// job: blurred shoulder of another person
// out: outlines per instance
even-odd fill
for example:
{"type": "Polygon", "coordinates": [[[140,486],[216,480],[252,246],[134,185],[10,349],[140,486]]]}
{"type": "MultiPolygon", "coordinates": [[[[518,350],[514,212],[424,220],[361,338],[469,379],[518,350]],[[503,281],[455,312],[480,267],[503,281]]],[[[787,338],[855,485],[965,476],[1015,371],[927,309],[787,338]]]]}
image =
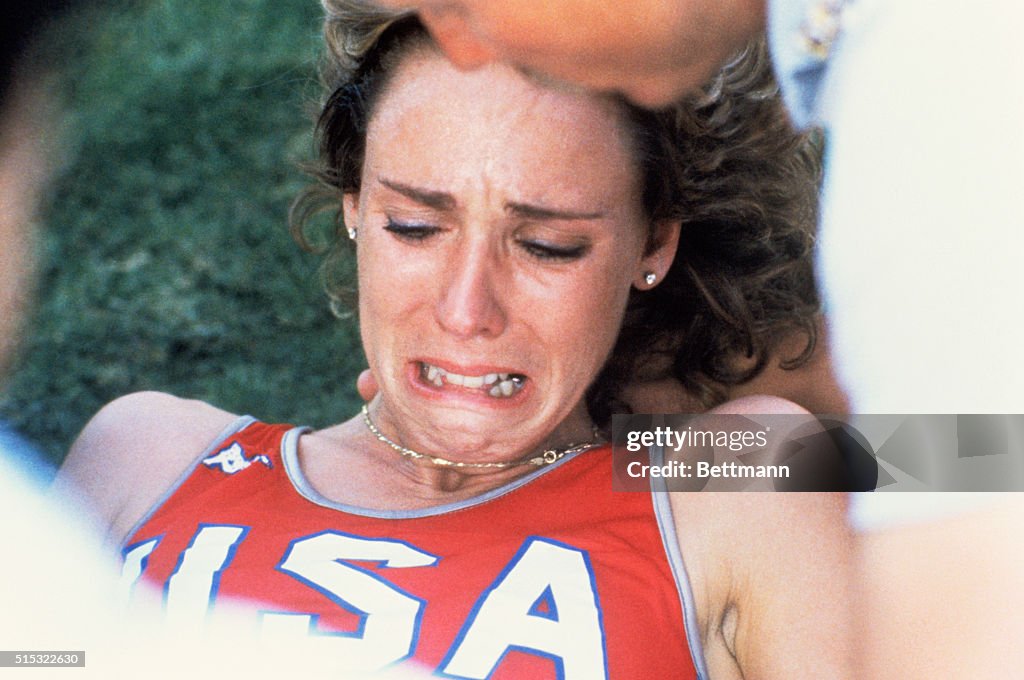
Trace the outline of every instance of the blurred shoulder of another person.
{"type": "Polygon", "coordinates": [[[855,495],[853,518],[859,523],[857,584],[858,677],[880,680],[908,680],[939,677],[968,677],[976,680],[1015,677],[1024,665],[1024,652],[1018,641],[1024,633],[1024,590],[1021,586],[1021,567],[1024,563],[1024,494],[1018,493],[880,493],[855,495]]]}

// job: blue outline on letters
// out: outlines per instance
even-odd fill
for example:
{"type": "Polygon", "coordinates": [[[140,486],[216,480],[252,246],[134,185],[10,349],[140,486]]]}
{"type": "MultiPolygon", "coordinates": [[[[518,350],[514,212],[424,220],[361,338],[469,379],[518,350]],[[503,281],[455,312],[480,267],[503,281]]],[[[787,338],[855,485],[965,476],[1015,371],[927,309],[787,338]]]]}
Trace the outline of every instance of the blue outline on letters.
{"type": "Polygon", "coordinates": [[[126,600],[129,601],[134,597],[135,588],[147,569],[149,560],[153,553],[159,546],[165,535],[164,533],[157,536],[142,540],[130,545],[126,545],[121,552],[122,570],[127,561],[126,557],[132,552],[147,544],[151,543],[154,545],[146,553],[139,562],[139,570],[138,575],[132,582],[130,587],[126,589],[126,600]]]}
{"type": "MultiPolygon", "coordinates": [[[[542,542],[580,554],[588,574],[599,626],[603,658],[604,678],[608,679],[608,656],[603,612],[598,594],[595,574],[587,551],[563,542],[545,537],[532,535],[527,537],[515,555],[485,591],[479,596],[466,621],[434,675],[440,677],[464,680],[476,680],[465,676],[459,676],[446,673],[441,670],[447,667],[463,643],[466,635],[472,628],[483,605],[493,591],[501,585],[535,542],[542,542]]],[[[501,655],[484,677],[489,679],[499,667],[510,651],[519,651],[541,657],[551,659],[554,663],[558,680],[564,680],[564,661],[562,657],[542,650],[509,644],[501,655]]],[[[541,614],[528,614],[541,618],[548,618],[541,614]]],[[[546,592],[551,588],[549,582],[546,592]]]]}
{"type": "Polygon", "coordinates": [[[559,622],[558,608],[552,592],[550,584],[548,584],[543,592],[528,610],[527,614],[535,617],[547,619],[555,622],[559,622]],[[540,606],[547,604],[547,611],[541,611],[540,606]]]}
{"type": "MultiPolygon", "coordinates": [[[[310,617],[310,627],[309,634],[324,637],[352,638],[359,639],[364,638],[367,619],[371,614],[356,607],[345,600],[338,594],[332,592],[301,575],[283,566],[298,543],[312,540],[323,535],[332,535],[354,539],[361,541],[402,545],[418,553],[432,558],[435,562],[418,567],[436,567],[441,557],[421,549],[407,541],[391,538],[373,538],[331,529],[327,529],[309,535],[293,539],[275,569],[315,590],[343,609],[361,617],[358,629],[352,632],[332,632],[318,630],[316,625],[321,615],[307,612],[290,612],[288,613],[310,617]]],[[[365,575],[381,583],[386,587],[419,604],[408,649],[405,655],[384,667],[389,667],[409,659],[414,653],[419,641],[423,616],[427,601],[411,594],[374,572],[358,566],[356,562],[367,563],[379,569],[390,568],[400,569],[410,567],[390,567],[387,559],[377,560],[365,560],[340,557],[332,560],[342,566],[365,575]]]]}
{"type": "Polygon", "coordinates": [[[177,563],[164,584],[162,589],[163,605],[166,610],[169,586],[174,576],[178,574],[187,553],[194,545],[196,540],[206,528],[233,528],[242,530],[236,539],[229,547],[221,566],[211,574],[211,583],[207,607],[208,614],[213,605],[219,592],[220,579],[223,571],[231,565],[239,546],[252,528],[245,525],[205,523],[200,523],[185,549],[180,553],[177,563]]]}

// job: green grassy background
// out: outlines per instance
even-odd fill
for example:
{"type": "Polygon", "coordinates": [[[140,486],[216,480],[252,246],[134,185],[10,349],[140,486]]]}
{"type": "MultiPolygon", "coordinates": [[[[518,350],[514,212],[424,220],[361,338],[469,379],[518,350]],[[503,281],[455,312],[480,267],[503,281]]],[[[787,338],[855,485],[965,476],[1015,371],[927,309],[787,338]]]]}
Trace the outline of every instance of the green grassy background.
{"type": "Polygon", "coordinates": [[[296,164],[312,155],[310,101],[316,98],[315,65],[319,48],[319,6],[315,0],[240,0],[206,3],[178,0],[118,4],[109,15],[67,36],[66,115],[58,147],[63,166],[46,198],[39,297],[20,360],[0,401],[0,413],[57,463],[89,417],[110,399],[136,390],[153,389],[205,400],[231,411],[319,426],[351,416],[358,405],[353,382],[363,363],[353,322],[334,319],[321,292],[316,257],[301,252],[287,233],[287,206],[306,181],[296,164]]]}

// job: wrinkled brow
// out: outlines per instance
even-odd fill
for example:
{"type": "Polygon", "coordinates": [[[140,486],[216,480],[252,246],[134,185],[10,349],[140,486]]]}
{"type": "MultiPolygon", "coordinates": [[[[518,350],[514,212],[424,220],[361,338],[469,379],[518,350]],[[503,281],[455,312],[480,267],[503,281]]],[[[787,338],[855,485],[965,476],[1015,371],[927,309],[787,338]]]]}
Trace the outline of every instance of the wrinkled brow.
{"type": "MultiPolygon", "coordinates": [[[[603,211],[587,212],[553,208],[518,202],[512,202],[505,205],[505,210],[508,214],[522,218],[540,220],[591,220],[600,219],[606,215],[603,211]]],[[[449,193],[416,187],[384,178],[380,178],[379,182],[390,189],[418,203],[438,211],[452,211],[457,207],[457,200],[449,193]]]]}
{"type": "Polygon", "coordinates": [[[453,211],[456,206],[456,200],[452,195],[444,192],[419,188],[383,178],[379,178],[379,183],[416,202],[439,211],[453,211]]]}

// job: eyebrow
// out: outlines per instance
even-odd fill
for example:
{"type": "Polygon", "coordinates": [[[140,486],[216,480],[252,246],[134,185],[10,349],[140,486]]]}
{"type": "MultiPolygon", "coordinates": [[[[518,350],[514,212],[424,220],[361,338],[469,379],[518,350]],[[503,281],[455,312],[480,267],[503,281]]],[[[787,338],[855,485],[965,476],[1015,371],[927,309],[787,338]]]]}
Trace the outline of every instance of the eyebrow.
{"type": "Polygon", "coordinates": [[[505,211],[516,216],[529,219],[546,220],[596,220],[605,216],[604,211],[594,212],[580,212],[549,208],[521,203],[508,203],[505,211]]]}
{"type": "Polygon", "coordinates": [[[452,211],[457,206],[454,197],[447,193],[419,188],[382,178],[378,178],[381,184],[414,201],[436,210],[445,211],[452,211]]]}
{"type": "MultiPolygon", "coordinates": [[[[584,212],[551,208],[518,202],[512,202],[505,205],[505,211],[510,214],[521,218],[543,220],[595,220],[605,217],[604,211],[590,212],[584,212]]],[[[384,178],[378,178],[381,184],[406,197],[429,208],[441,211],[453,211],[457,204],[455,199],[451,194],[412,186],[384,178]]]]}

